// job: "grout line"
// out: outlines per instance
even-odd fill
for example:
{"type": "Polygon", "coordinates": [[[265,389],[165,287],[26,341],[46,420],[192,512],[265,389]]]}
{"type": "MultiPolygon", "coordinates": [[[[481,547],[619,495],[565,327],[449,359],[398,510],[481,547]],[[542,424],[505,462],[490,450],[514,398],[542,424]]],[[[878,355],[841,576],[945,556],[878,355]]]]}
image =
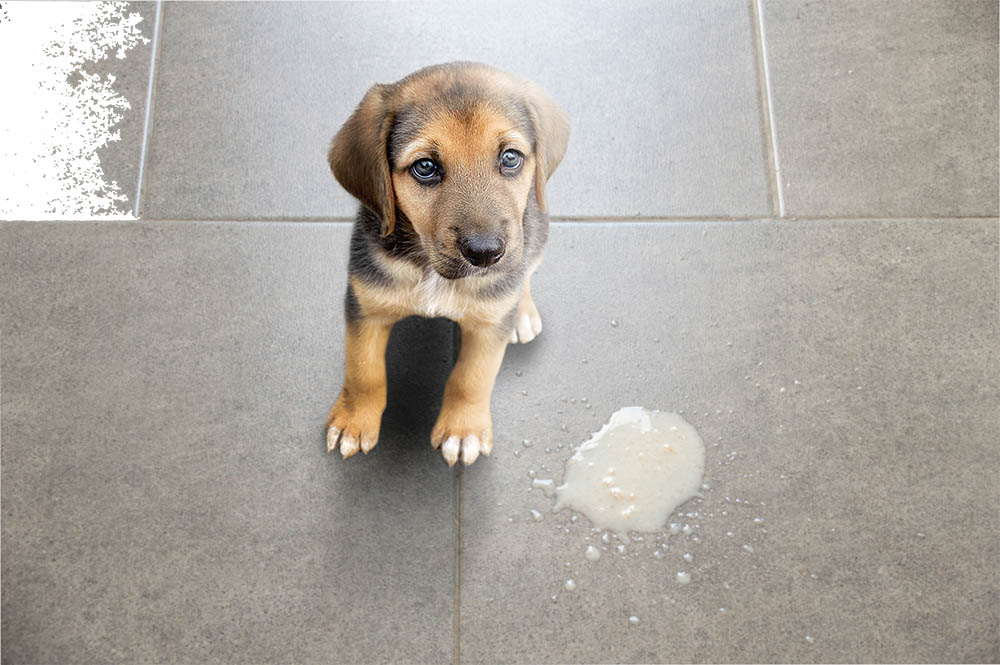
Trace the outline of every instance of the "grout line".
{"type": "MultiPolygon", "coordinates": [[[[460,639],[461,617],[461,549],[462,542],[461,533],[462,514],[461,510],[462,488],[462,478],[463,472],[461,463],[459,463],[455,473],[455,579],[454,611],[453,624],[454,643],[453,664],[459,665],[461,661],[461,644],[460,639]]],[[[453,329],[453,364],[457,362],[460,351],[461,337],[460,327],[456,323],[452,323],[453,329]]]]}
{"type": "Polygon", "coordinates": [[[778,205],[778,218],[786,218],[786,209],[784,199],[774,112],[774,106],[770,73],[767,54],[766,37],[763,12],[761,4],[762,0],[752,0],[752,14],[756,20],[755,33],[758,50],[758,72],[762,79],[760,83],[762,89],[761,100],[763,108],[762,118],[765,126],[765,140],[767,147],[768,158],[771,166],[770,175],[772,194],[778,205]]]}
{"type": "Polygon", "coordinates": [[[462,467],[458,466],[455,477],[456,505],[455,530],[455,585],[453,625],[454,641],[453,661],[454,665],[459,665],[461,661],[461,643],[460,638],[461,616],[461,590],[460,586],[461,578],[461,505],[462,467]]]}
{"type": "Polygon", "coordinates": [[[144,176],[150,132],[156,71],[156,66],[159,55],[162,9],[162,0],[157,0],[154,22],[153,37],[151,49],[152,50],[147,91],[144,125],[140,156],[136,198],[133,213],[136,218],[140,218],[142,196],[145,184],[144,176]]]}
{"type": "MultiPolygon", "coordinates": [[[[765,216],[741,217],[674,217],[596,216],[592,217],[553,217],[549,220],[556,225],[613,223],[641,225],[699,223],[730,224],[772,223],[779,219],[765,216]]],[[[197,224],[287,224],[291,225],[330,224],[353,224],[354,218],[285,217],[271,218],[205,218],[190,219],[146,218],[146,222],[176,225],[197,224]]],[[[923,222],[946,221],[999,221],[1000,217],[990,215],[898,216],[894,217],[831,215],[813,216],[798,215],[787,217],[780,221],[818,222],[822,221],[841,222],[923,222]]],[[[65,219],[12,219],[0,219],[0,223],[20,223],[37,224],[73,222],[78,223],[104,223],[129,222],[134,220],[117,218],[65,219]]]]}

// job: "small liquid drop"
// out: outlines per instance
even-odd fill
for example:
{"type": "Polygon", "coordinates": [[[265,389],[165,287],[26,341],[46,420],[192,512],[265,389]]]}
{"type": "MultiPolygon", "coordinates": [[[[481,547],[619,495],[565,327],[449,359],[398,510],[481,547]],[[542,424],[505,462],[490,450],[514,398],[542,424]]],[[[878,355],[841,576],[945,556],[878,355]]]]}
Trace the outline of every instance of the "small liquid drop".
{"type": "Polygon", "coordinates": [[[754,551],[752,546],[748,544],[745,544],[741,547],[746,551],[751,553],[754,551]]]}
{"type": "Polygon", "coordinates": [[[600,558],[601,554],[600,550],[593,545],[589,545],[585,552],[585,557],[590,561],[596,561],[600,558]]]}
{"type": "Polygon", "coordinates": [[[685,561],[689,563],[693,562],[693,554],[689,552],[686,553],[682,555],[682,557],[685,561]]]}
{"type": "Polygon", "coordinates": [[[537,522],[541,521],[543,518],[543,516],[541,512],[535,509],[533,509],[529,512],[531,512],[532,519],[537,522]]]}
{"type": "Polygon", "coordinates": [[[515,374],[517,377],[521,377],[523,374],[522,370],[517,370],[516,369],[515,374]]]}
{"type": "Polygon", "coordinates": [[[691,582],[691,578],[690,574],[684,571],[679,571],[676,576],[678,583],[683,585],[691,582]]]}
{"type": "Polygon", "coordinates": [[[815,639],[811,636],[806,634],[805,639],[809,644],[813,644],[815,641],[815,639]]]}
{"type": "Polygon", "coordinates": [[[630,616],[628,620],[631,625],[637,625],[640,621],[638,616],[632,615],[634,616],[630,616]]]}
{"type": "Polygon", "coordinates": [[[532,480],[532,488],[542,489],[545,496],[552,498],[555,493],[554,481],[551,479],[540,479],[536,478],[532,480]]]}
{"type": "Polygon", "coordinates": [[[574,580],[570,579],[567,579],[564,584],[564,588],[568,591],[572,591],[576,589],[576,584],[574,580]]]}
{"type": "Polygon", "coordinates": [[[619,325],[619,321],[616,319],[611,319],[610,324],[612,327],[617,328],[619,325]]]}
{"type": "Polygon", "coordinates": [[[533,442],[529,439],[526,438],[522,440],[522,444],[524,448],[529,448],[533,446],[533,442]]]}

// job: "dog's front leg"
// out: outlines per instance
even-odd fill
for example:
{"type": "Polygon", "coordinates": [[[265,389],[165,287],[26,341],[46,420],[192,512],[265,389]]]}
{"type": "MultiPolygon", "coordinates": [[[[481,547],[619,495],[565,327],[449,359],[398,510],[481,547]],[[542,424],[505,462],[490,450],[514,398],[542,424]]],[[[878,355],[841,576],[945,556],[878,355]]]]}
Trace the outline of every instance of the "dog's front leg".
{"type": "Polygon", "coordinates": [[[458,360],[446,384],[442,408],[431,437],[432,446],[441,447],[444,458],[452,466],[460,457],[466,465],[470,464],[481,454],[489,455],[493,445],[493,433],[490,409],[490,400],[496,376],[502,361],[510,333],[505,327],[467,322],[461,324],[461,348],[458,360]]]}
{"type": "Polygon", "coordinates": [[[339,440],[341,454],[346,458],[361,450],[366,454],[377,444],[382,415],[387,401],[385,354],[390,332],[395,321],[373,317],[359,317],[352,320],[348,318],[345,351],[346,362],[344,386],[327,419],[327,452],[335,451],[339,440]]]}

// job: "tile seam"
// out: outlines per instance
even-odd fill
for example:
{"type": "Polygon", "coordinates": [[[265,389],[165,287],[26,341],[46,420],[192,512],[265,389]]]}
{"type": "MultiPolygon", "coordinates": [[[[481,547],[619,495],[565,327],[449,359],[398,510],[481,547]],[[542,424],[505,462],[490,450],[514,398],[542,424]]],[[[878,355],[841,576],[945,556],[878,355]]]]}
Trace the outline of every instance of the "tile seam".
{"type": "Polygon", "coordinates": [[[454,636],[453,661],[455,665],[459,665],[461,661],[461,644],[460,637],[461,615],[461,503],[462,470],[460,466],[456,470],[455,481],[456,501],[455,524],[455,585],[453,631],[454,636]]]}
{"type": "MultiPolygon", "coordinates": [[[[453,659],[454,665],[460,665],[461,659],[461,642],[460,638],[461,620],[461,554],[462,536],[461,532],[462,510],[462,465],[458,465],[455,474],[455,587],[453,617],[453,634],[454,638],[453,659]]],[[[452,322],[453,337],[452,344],[452,359],[453,365],[457,362],[460,349],[461,337],[460,327],[452,322]]]]}
{"type": "Polygon", "coordinates": [[[783,192],[776,126],[774,114],[774,106],[770,71],[768,61],[765,26],[762,3],[763,0],[752,0],[752,14],[756,23],[754,31],[755,35],[758,76],[761,77],[760,84],[761,89],[762,118],[765,126],[765,133],[766,150],[771,167],[769,175],[771,189],[778,206],[778,217],[782,219],[786,218],[786,209],[783,192]]]}
{"type": "Polygon", "coordinates": [[[148,147],[151,131],[152,110],[154,101],[155,79],[157,71],[157,62],[159,58],[160,40],[162,21],[162,0],[157,0],[154,18],[153,39],[151,47],[151,53],[142,142],[141,146],[135,204],[133,208],[133,216],[140,219],[143,194],[145,183],[145,169],[148,153],[148,147]]]}
{"type": "MultiPolygon", "coordinates": [[[[549,218],[553,224],[606,223],[666,224],[700,222],[740,224],[775,221],[779,218],[765,216],[729,217],[725,216],[607,216],[556,216],[549,218]]],[[[171,224],[227,223],[242,224],[353,224],[354,218],[324,217],[227,218],[206,217],[185,219],[157,218],[144,218],[144,221],[171,224]]],[[[956,220],[997,221],[1000,217],[993,215],[883,216],[834,215],[813,216],[797,215],[783,218],[782,221],[826,221],[889,222],[893,221],[922,222],[956,220]]],[[[4,219],[0,222],[21,223],[54,223],[69,222],[86,223],[105,222],[112,223],[123,220],[94,218],[82,220],[54,220],[4,219]]]]}

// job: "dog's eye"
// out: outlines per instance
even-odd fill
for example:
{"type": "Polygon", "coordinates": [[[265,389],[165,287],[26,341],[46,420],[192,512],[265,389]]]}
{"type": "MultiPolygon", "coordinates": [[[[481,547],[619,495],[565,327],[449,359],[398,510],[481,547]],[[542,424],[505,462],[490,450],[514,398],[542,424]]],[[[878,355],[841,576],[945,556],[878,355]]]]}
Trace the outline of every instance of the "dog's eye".
{"type": "Polygon", "coordinates": [[[521,166],[523,159],[523,155],[519,152],[512,149],[508,149],[501,154],[500,163],[503,169],[510,170],[514,170],[521,166]]]}
{"type": "Polygon", "coordinates": [[[437,164],[433,160],[426,158],[415,161],[411,166],[410,170],[414,177],[421,181],[431,181],[439,177],[439,169],[437,164]]]}

